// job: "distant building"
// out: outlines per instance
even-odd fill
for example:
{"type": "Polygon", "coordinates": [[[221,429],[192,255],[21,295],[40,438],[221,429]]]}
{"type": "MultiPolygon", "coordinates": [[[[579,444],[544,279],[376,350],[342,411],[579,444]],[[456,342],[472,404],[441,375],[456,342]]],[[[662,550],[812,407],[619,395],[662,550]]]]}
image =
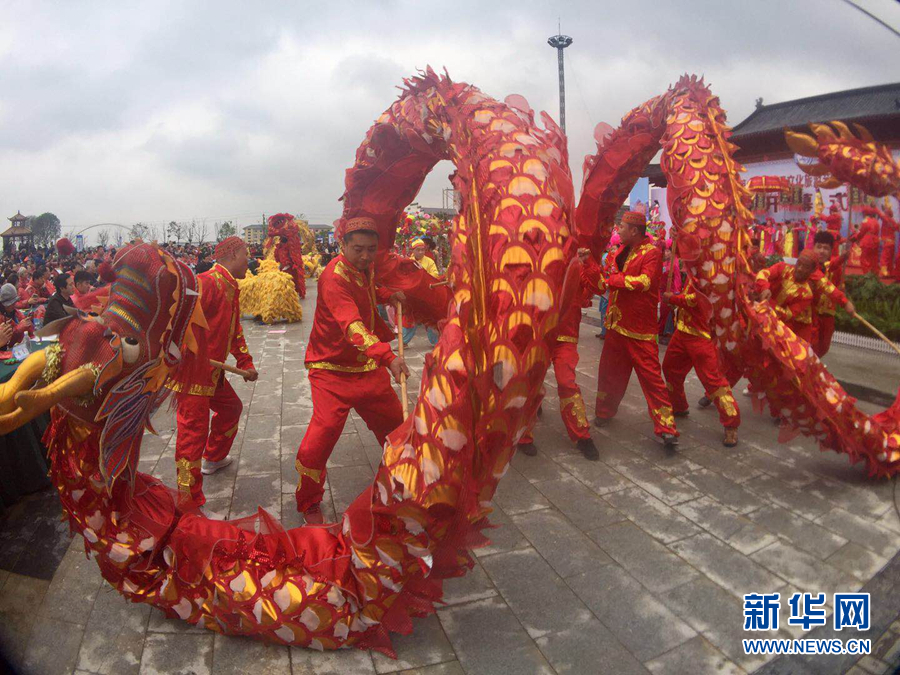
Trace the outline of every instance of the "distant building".
{"type": "Polygon", "coordinates": [[[263,224],[251,224],[243,228],[243,238],[247,245],[262,245],[265,239],[265,228],[263,224]]]}
{"type": "Polygon", "coordinates": [[[6,253],[14,248],[19,249],[24,246],[28,247],[33,246],[33,234],[27,217],[22,215],[20,211],[17,214],[9,218],[11,225],[7,230],[2,233],[3,248],[6,253]]]}

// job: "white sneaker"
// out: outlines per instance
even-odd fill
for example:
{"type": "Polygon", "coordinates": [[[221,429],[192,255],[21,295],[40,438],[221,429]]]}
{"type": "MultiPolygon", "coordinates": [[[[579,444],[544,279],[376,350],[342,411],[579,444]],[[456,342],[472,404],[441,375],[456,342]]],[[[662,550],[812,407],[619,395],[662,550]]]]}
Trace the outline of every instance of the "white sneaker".
{"type": "Polygon", "coordinates": [[[210,461],[203,459],[201,467],[201,473],[205,475],[210,475],[228,466],[233,462],[233,458],[230,456],[226,456],[223,460],[217,461],[210,461]]]}
{"type": "Polygon", "coordinates": [[[750,392],[748,388],[746,388],[742,390],[742,395],[747,396],[751,395],[750,394],[750,392]]]}

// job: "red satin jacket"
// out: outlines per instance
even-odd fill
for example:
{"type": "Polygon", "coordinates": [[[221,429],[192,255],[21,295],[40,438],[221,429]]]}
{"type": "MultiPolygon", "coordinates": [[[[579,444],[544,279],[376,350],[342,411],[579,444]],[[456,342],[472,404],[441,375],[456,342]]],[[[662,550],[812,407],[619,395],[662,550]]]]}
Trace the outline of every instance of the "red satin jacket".
{"type": "Polygon", "coordinates": [[[650,237],[646,237],[629,249],[622,245],[607,260],[609,272],[605,285],[610,291],[606,320],[606,327],[630,338],[642,340],[658,340],[658,314],[659,288],[662,265],[662,254],[650,237]]]}
{"type": "MultiPolygon", "coordinates": [[[[237,282],[225,268],[217,264],[198,276],[201,306],[209,329],[193,328],[199,344],[199,352],[205,358],[224,362],[229,354],[234,355],[239,369],[254,369],[253,361],[246,344],[240,321],[240,292],[237,282]]],[[[213,396],[222,376],[221,369],[212,367],[207,363],[200,363],[181,379],[170,379],[167,386],[177,392],[203,396],[213,396]]]]}
{"type": "Polygon", "coordinates": [[[385,289],[376,289],[371,271],[366,275],[349,264],[343,255],[339,255],[328,263],[318,280],[318,298],[305,359],[306,369],[321,369],[349,373],[367,372],[390,364],[395,358],[389,343],[395,336],[376,311],[376,304],[386,302],[391,294],[385,289]]]}
{"type": "Polygon", "coordinates": [[[797,282],[794,278],[794,267],[783,262],[779,262],[772,266],[759,272],[755,283],[757,292],[770,288],[772,294],[771,303],[776,312],[783,321],[801,324],[811,324],[813,320],[813,307],[819,304],[824,297],[842,306],[847,302],[845,295],[830,282],[818,269],[804,282],[797,282]]]}
{"type": "Polygon", "coordinates": [[[707,297],[696,290],[690,277],[686,286],[682,293],[672,296],[668,302],[678,308],[676,324],[676,329],[690,335],[711,339],[710,320],[712,313],[712,307],[707,297]]]}

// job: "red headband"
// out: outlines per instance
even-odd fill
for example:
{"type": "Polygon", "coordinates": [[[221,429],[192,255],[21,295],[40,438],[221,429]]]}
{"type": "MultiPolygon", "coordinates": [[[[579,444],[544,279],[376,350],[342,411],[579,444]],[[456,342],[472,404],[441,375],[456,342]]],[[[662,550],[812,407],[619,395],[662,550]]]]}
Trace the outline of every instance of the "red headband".
{"type": "Polygon", "coordinates": [[[646,219],[643,213],[633,211],[626,211],[621,218],[621,222],[627,225],[640,226],[646,226],[646,219]]]}

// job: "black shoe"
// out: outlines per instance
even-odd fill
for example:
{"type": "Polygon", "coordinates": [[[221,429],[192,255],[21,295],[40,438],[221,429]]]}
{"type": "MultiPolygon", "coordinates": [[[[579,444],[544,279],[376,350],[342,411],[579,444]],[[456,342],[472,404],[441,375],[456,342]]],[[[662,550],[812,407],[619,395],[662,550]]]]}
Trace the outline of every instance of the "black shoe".
{"type": "Polygon", "coordinates": [[[706,408],[710,406],[712,402],[710,399],[705,396],[703,396],[698,402],[698,406],[701,408],[706,408]]]}
{"type": "Polygon", "coordinates": [[[543,410],[542,406],[543,405],[539,406],[537,413],[537,417],[540,418],[543,416],[543,410]]]}
{"type": "Polygon", "coordinates": [[[537,449],[534,443],[524,443],[517,446],[518,451],[522,453],[527,456],[537,456],[537,449]]]}
{"type": "Polygon", "coordinates": [[[678,437],[672,434],[664,433],[661,436],[665,449],[669,452],[674,452],[676,447],[678,446],[678,437]]]}
{"type": "Polygon", "coordinates": [[[683,418],[688,417],[689,415],[689,410],[684,410],[686,411],[678,411],[673,413],[674,417],[683,418]]]}
{"type": "Polygon", "coordinates": [[[586,459],[592,461],[599,461],[599,453],[592,439],[582,439],[577,442],[577,447],[586,459]]]}
{"type": "Polygon", "coordinates": [[[610,418],[602,418],[596,417],[594,420],[594,426],[600,428],[606,427],[610,423],[610,418]]]}

